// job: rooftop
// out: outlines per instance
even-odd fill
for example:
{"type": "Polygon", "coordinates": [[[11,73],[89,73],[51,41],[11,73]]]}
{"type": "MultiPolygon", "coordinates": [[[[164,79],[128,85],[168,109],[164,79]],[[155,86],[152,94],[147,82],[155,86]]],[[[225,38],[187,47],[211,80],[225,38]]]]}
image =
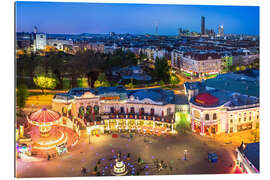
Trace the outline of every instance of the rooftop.
{"type": "Polygon", "coordinates": [[[174,92],[169,90],[165,90],[160,88],[142,89],[136,90],[127,90],[122,86],[118,86],[114,87],[100,87],[96,89],[86,88],[77,88],[71,89],[68,93],[62,94],[56,94],[53,99],[66,100],[74,99],[76,95],[78,97],[82,96],[85,92],[90,92],[95,95],[103,97],[110,96],[120,96],[120,99],[123,100],[131,97],[132,95],[136,100],[150,99],[150,100],[164,104],[173,104],[174,102],[174,92]]]}
{"type": "Polygon", "coordinates": [[[243,149],[243,153],[247,158],[255,167],[258,171],[260,170],[259,163],[259,150],[260,152],[259,147],[260,143],[258,142],[256,143],[251,143],[247,144],[244,150],[243,149]]]}
{"type": "Polygon", "coordinates": [[[251,96],[259,97],[259,77],[258,72],[254,71],[253,75],[251,75],[247,73],[230,73],[218,75],[216,78],[208,79],[201,82],[187,82],[186,81],[185,86],[187,90],[191,90],[198,89],[201,93],[201,91],[214,90],[212,89],[221,90],[225,90],[230,92],[234,92],[246,95],[251,96]]]}

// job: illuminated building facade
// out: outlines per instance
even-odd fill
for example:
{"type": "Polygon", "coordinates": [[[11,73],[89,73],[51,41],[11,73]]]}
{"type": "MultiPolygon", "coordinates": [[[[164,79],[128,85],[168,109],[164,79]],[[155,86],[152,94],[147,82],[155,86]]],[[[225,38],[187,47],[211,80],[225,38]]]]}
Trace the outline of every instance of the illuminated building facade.
{"type": "Polygon", "coordinates": [[[41,50],[45,49],[46,45],[47,45],[47,41],[46,34],[39,33],[35,35],[34,45],[34,49],[37,50],[41,50]]]}
{"type": "Polygon", "coordinates": [[[255,129],[259,121],[259,88],[258,77],[250,77],[243,74],[228,73],[228,74],[219,75],[215,78],[201,82],[185,83],[186,92],[189,100],[191,120],[191,127],[193,131],[201,134],[202,135],[208,135],[222,133],[222,132],[229,133],[237,132],[249,129],[255,129]]]}
{"type": "Polygon", "coordinates": [[[159,88],[135,90],[126,90],[121,86],[116,87],[101,87],[96,89],[82,88],[71,89],[67,94],[56,94],[53,100],[52,107],[55,111],[61,112],[63,116],[72,116],[83,120],[86,126],[87,125],[93,126],[92,134],[107,132],[121,131],[122,132],[134,132],[143,131],[151,133],[161,133],[174,132],[175,126],[175,113],[174,94],[172,91],[164,90],[159,88]]]}
{"type": "Polygon", "coordinates": [[[254,97],[249,97],[235,93],[230,94],[225,92],[216,91],[209,93],[202,93],[190,99],[191,127],[192,131],[205,135],[218,134],[223,132],[228,133],[238,132],[243,130],[252,129],[256,129],[256,123],[259,122],[259,102],[258,98],[254,97]]]}

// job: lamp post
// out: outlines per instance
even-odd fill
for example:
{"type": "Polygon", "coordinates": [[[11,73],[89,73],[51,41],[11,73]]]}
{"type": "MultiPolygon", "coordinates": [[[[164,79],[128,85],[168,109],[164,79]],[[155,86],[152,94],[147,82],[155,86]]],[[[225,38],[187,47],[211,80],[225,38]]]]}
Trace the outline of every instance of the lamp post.
{"type": "Polygon", "coordinates": [[[89,145],[90,143],[90,138],[91,130],[90,126],[87,126],[87,132],[89,136],[89,145]]]}
{"type": "Polygon", "coordinates": [[[184,153],[184,160],[187,160],[187,150],[185,148],[184,153]]]}

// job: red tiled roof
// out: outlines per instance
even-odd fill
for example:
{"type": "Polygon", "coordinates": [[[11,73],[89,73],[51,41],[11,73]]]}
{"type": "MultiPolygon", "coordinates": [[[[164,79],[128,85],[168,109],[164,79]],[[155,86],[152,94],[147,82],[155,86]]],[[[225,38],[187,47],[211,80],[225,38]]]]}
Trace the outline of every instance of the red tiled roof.
{"type": "Polygon", "coordinates": [[[218,104],[219,99],[216,97],[208,93],[202,93],[198,95],[195,97],[195,102],[196,102],[203,105],[213,105],[218,104]]]}

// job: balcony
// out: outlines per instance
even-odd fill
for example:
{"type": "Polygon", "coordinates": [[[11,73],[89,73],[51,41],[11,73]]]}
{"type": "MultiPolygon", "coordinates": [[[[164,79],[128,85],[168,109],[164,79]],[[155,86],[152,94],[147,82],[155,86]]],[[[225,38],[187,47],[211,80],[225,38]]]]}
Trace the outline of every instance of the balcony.
{"type": "Polygon", "coordinates": [[[108,119],[126,119],[143,120],[150,120],[160,122],[173,123],[175,122],[174,117],[174,115],[172,114],[168,116],[159,116],[155,115],[141,114],[130,114],[132,113],[127,114],[123,114],[119,113],[120,114],[110,113],[105,113],[101,115],[101,119],[105,120],[108,119]]]}

